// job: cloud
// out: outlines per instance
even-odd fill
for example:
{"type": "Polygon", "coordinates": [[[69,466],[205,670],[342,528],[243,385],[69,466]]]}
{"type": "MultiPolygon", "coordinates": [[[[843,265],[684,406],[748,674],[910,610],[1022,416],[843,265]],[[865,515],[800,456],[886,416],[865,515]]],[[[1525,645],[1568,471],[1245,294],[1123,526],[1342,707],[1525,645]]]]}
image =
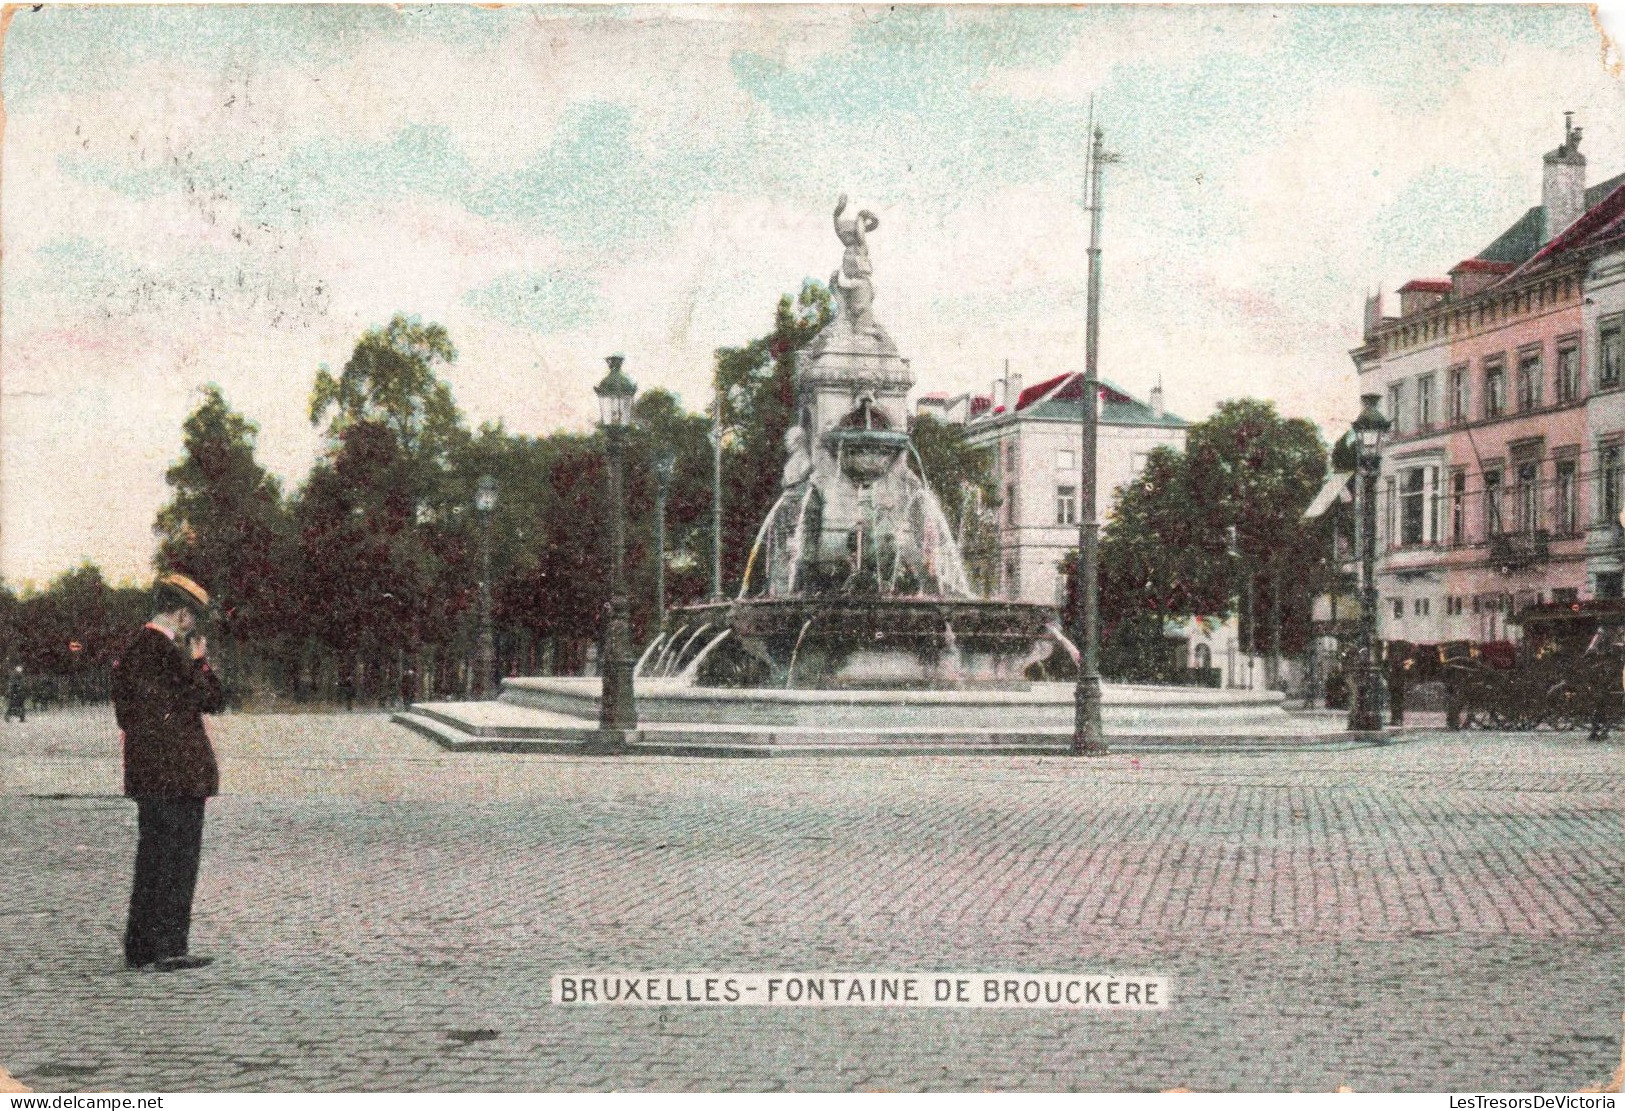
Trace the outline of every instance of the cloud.
{"type": "Polygon", "coordinates": [[[574,330],[592,321],[597,314],[598,296],[596,285],[567,272],[559,271],[550,273],[510,273],[464,295],[462,302],[497,320],[542,332],[574,330]]]}

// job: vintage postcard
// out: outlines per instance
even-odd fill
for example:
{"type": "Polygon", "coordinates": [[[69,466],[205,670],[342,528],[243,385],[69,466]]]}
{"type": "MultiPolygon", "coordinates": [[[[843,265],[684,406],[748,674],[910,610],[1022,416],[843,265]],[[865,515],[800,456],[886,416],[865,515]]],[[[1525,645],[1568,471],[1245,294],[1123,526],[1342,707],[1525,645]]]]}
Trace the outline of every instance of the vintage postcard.
{"type": "Polygon", "coordinates": [[[171,1094],[437,1092],[1389,1092],[1563,1095],[1509,1106],[1614,1107],[1625,1005],[1625,75],[1603,19],[1586,5],[668,6],[38,5],[0,15],[0,657],[7,709],[0,727],[0,1099],[116,1092],[148,1107],[171,1094]]]}

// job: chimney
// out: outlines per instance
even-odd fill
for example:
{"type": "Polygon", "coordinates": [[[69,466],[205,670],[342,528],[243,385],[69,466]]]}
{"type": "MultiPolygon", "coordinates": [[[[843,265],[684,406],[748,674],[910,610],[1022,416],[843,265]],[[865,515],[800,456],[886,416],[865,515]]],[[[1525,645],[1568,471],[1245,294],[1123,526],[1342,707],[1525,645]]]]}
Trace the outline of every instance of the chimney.
{"type": "Polygon", "coordinates": [[[1542,203],[1545,218],[1542,243],[1550,241],[1585,213],[1585,158],[1579,151],[1582,130],[1572,125],[1573,112],[1565,112],[1565,140],[1560,147],[1544,156],[1542,203]]]}
{"type": "Polygon", "coordinates": [[[1007,376],[1008,405],[1013,412],[1019,403],[1023,385],[1023,377],[1019,374],[1007,376]]]}
{"type": "Polygon", "coordinates": [[[991,382],[990,389],[990,396],[992,405],[992,409],[996,410],[1002,407],[1005,403],[1004,394],[1004,379],[996,378],[991,382]]]}
{"type": "Polygon", "coordinates": [[[1165,416],[1164,396],[1162,386],[1160,382],[1150,390],[1149,404],[1153,416],[1159,420],[1165,416]]]}

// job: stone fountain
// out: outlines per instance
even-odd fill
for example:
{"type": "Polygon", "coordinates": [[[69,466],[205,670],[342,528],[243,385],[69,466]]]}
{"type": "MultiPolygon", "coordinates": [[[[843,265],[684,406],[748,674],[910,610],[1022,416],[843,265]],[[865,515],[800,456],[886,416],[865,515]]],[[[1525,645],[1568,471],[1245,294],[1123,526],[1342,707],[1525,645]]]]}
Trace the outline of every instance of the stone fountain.
{"type": "Polygon", "coordinates": [[[1041,675],[1047,662],[1070,651],[1053,607],[978,598],[972,592],[956,540],[908,436],[907,399],[914,382],[908,362],[873,315],[874,291],[867,239],[879,222],[868,210],[848,216],[845,195],[834,210],[834,227],[845,253],[829,284],[836,298],[836,314],[796,358],[796,423],[788,430],[780,496],[759,529],[736,600],[680,609],[670,615],[668,634],[649,647],[639,667],[643,678],[686,677],[701,686],[797,688],[943,688],[1024,682],[1041,675]]]}
{"type": "MultiPolygon", "coordinates": [[[[638,663],[636,685],[641,727],[627,742],[636,751],[684,755],[766,756],[817,753],[1060,753],[1070,751],[1074,685],[1053,680],[1075,672],[1076,652],[1062,633],[1053,607],[975,597],[954,537],[906,431],[910,367],[873,315],[874,291],[867,239],[880,223],[868,210],[849,215],[844,195],[833,212],[843,259],[830,280],[838,311],[796,359],[796,422],[788,431],[780,495],[758,531],[738,594],[733,600],[677,609],[638,663]]],[[[1103,691],[1103,720],[1113,750],[1353,743],[1335,726],[1287,715],[1276,692],[1106,685],[1103,691]]],[[[414,705],[396,718],[452,750],[577,751],[601,742],[596,722],[600,680],[589,676],[505,679],[499,702],[414,705]]]]}

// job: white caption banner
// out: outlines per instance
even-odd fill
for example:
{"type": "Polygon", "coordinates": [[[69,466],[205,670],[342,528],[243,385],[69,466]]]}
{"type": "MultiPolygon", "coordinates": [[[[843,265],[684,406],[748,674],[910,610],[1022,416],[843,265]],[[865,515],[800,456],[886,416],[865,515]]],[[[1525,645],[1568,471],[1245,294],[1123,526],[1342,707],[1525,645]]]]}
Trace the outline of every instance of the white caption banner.
{"type": "Polygon", "coordinates": [[[1050,1009],[1075,1010],[1161,1010],[1169,1005],[1170,989],[1167,977],[1148,975],[1081,975],[1014,973],[812,973],[790,972],[744,973],[727,972],[673,973],[596,972],[555,974],[551,982],[551,1002],[562,1005],[663,1006],[847,1006],[1050,1009]]]}

